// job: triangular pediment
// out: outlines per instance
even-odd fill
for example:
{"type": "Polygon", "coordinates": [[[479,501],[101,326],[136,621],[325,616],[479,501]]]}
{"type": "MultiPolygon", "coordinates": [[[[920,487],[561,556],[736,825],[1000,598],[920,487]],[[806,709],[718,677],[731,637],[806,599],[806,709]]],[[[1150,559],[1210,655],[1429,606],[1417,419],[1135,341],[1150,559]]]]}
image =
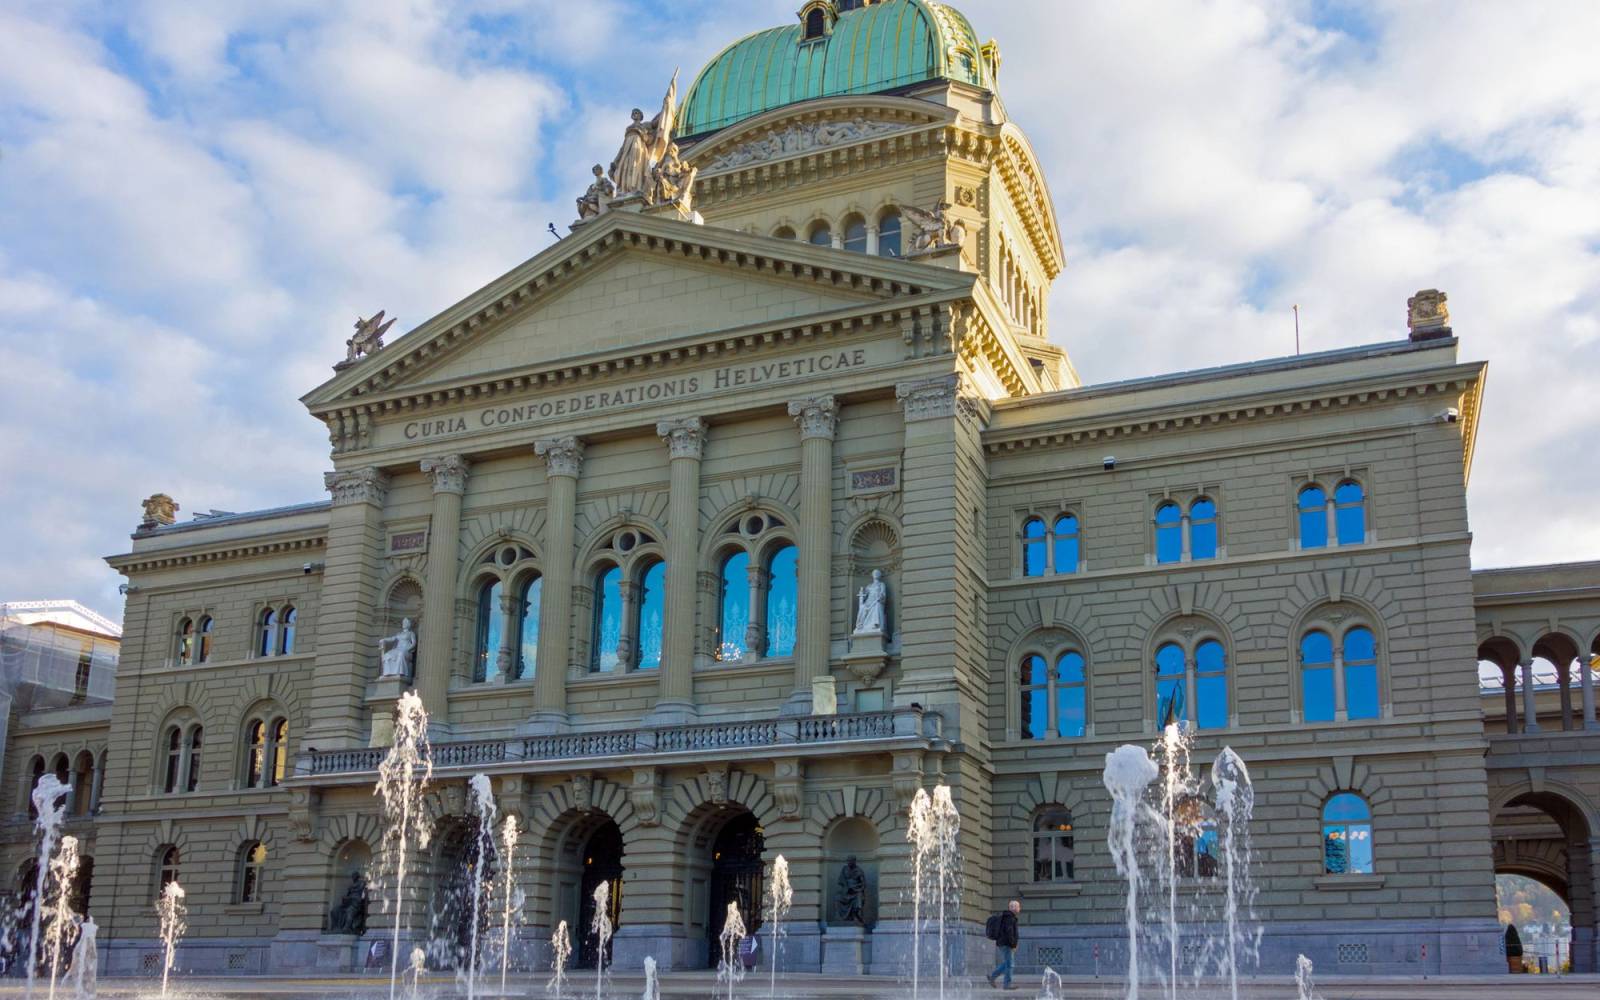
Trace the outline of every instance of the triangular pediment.
{"type": "Polygon", "coordinates": [[[688,342],[880,308],[887,302],[972,287],[974,276],[943,268],[874,257],[629,213],[608,214],[341,373],[302,399],[315,412],[349,401],[516,374],[559,365],[605,365],[642,351],[671,351],[688,342]]]}

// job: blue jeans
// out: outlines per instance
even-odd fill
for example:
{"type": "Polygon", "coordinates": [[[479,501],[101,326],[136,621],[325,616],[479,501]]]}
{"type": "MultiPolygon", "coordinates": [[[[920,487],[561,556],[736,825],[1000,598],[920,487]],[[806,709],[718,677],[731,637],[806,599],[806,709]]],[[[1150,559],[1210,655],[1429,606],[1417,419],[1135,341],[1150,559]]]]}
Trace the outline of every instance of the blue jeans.
{"type": "Polygon", "coordinates": [[[1008,989],[1012,984],[1012,970],[1015,949],[1001,944],[996,944],[996,951],[997,966],[987,977],[992,980],[1003,975],[1003,985],[1008,989]]]}

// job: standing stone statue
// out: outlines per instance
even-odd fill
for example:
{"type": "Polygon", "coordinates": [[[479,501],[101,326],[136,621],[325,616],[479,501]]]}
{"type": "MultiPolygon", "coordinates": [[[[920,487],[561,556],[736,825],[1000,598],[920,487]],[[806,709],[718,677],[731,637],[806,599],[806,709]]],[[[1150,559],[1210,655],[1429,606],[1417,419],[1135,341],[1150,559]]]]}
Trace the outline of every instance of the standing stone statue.
{"type": "Polygon", "coordinates": [[[647,201],[651,204],[678,204],[686,213],[692,210],[693,187],[698,168],[686,164],[680,157],[677,143],[669,143],[665,154],[652,170],[652,188],[647,201]]]}
{"type": "Polygon", "coordinates": [[[841,870],[836,884],[837,892],[836,910],[838,919],[841,923],[863,925],[865,921],[867,885],[865,872],[857,863],[856,856],[852,855],[847,858],[845,865],[841,870]]]}
{"type": "Polygon", "coordinates": [[[874,569],[871,575],[871,582],[858,591],[858,609],[854,629],[855,634],[883,633],[885,629],[885,609],[887,593],[886,585],[882,581],[882,570],[874,569]]]}
{"type": "Polygon", "coordinates": [[[609,175],[618,197],[623,198],[636,194],[646,194],[652,179],[652,169],[666,152],[670,143],[676,116],[676,84],[678,75],[675,71],[659,113],[647,123],[641,110],[636,108],[631,111],[631,123],[626,128],[623,143],[610,167],[609,175]]]}
{"type": "Polygon", "coordinates": [[[579,219],[586,220],[595,217],[605,210],[607,203],[615,193],[615,189],[611,181],[605,177],[605,169],[599,164],[595,164],[592,169],[595,179],[577,200],[579,219]]]}
{"type": "Polygon", "coordinates": [[[380,639],[378,644],[382,660],[381,677],[409,677],[413,664],[417,640],[411,620],[408,616],[402,620],[401,632],[380,639]]]}
{"type": "Polygon", "coordinates": [[[328,917],[328,931],[332,933],[351,934],[359,936],[365,932],[368,912],[368,901],[367,884],[364,874],[359,870],[352,873],[351,882],[340,902],[333,907],[328,917]]]}

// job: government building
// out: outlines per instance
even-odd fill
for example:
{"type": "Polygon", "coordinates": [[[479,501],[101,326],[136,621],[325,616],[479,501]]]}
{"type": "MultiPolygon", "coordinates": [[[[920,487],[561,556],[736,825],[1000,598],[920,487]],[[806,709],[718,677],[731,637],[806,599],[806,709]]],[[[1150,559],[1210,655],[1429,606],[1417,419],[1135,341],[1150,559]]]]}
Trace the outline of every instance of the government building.
{"type": "MultiPolygon", "coordinates": [[[[1231,745],[1253,774],[1261,974],[1288,975],[1303,951],[1322,973],[1504,973],[1495,874],[1534,876],[1571,904],[1574,969],[1595,970],[1600,856],[1600,750],[1590,658],[1600,652],[1600,563],[1473,572],[1466,492],[1487,369],[1454,334],[1444,294],[1396,290],[1395,323],[1364,346],[1105,384],[1083,383],[1070,360],[1072,317],[1051,330],[1050,288],[1067,263],[1042,165],[1001,99],[1001,52],[952,7],[932,0],[809,0],[790,23],[742,38],[625,123],[562,239],[385,345],[380,319],[362,320],[330,379],[302,398],[330,435],[325,497],[292,507],[178,519],[173,497],[151,496],[126,552],[108,558],[128,586],[114,699],[14,710],[4,760],[6,889],[31,892],[28,790],[48,771],[90,764],[67,824],[96,862],[80,896],[97,921],[105,974],[158,972],[154,897],[179,879],[190,908],[178,966],[203,972],[349,971],[367,966],[397,917],[383,902],[381,801],[372,791],[401,694],[415,689],[429,713],[434,775],[423,799],[433,836],[413,851],[402,946],[427,945],[434,968],[461,962],[470,928],[457,889],[475,853],[466,782],[483,773],[523,832],[510,859],[525,896],[519,965],[546,968],[553,926],[589,927],[595,887],[610,883],[616,969],[708,967],[728,902],[751,913],[781,853],[795,883],[782,969],[906,975],[912,949],[907,808],[917,790],[948,785],[961,818],[956,973],[987,972],[984,918],[1013,898],[1024,903],[1019,968],[1109,973],[1125,961],[1124,887],[1107,848],[1106,754],[1124,742],[1151,746],[1166,719],[1192,730],[1197,766],[1231,745]],[[840,875],[852,858],[864,874],[864,899],[840,875]]],[[[1186,804],[1177,861],[1186,906],[1204,914],[1219,898],[1216,821],[1203,793],[1186,804]]],[[[1207,924],[1196,916],[1181,961],[1200,963],[1207,924]]],[[[587,933],[575,935],[575,965],[597,958],[587,933]]]]}

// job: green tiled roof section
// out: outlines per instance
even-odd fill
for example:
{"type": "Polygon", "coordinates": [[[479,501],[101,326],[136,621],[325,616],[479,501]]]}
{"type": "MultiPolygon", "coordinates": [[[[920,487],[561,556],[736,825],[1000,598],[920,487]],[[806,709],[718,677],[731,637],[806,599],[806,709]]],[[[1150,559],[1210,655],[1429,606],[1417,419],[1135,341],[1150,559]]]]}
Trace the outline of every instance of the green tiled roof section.
{"type": "Polygon", "coordinates": [[[686,136],[705,133],[782,106],[813,98],[884,91],[940,77],[983,86],[982,65],[974,33],[965,17],[947,5],[925,0],[887,0],[841,15],[826,38],[803,43],[800,23],[757,32],[727,47],[701,70],[684,99],[677,132],[686,136]]]}

